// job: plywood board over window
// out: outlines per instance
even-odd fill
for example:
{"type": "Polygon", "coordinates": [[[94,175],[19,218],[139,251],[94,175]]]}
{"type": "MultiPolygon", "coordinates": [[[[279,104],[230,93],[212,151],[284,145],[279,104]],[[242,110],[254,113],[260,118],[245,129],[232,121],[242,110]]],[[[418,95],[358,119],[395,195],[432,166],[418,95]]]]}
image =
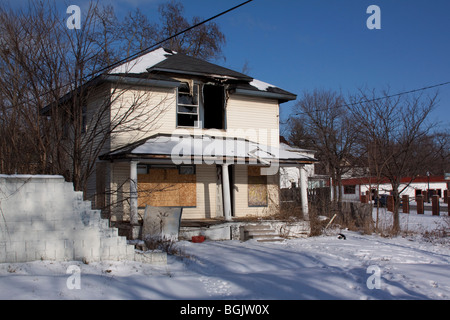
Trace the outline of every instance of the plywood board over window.
{"type": "Polygon", "coordinates": [[[248,166],[248,207],[264,207],[268,206],[268,201],[267,180],[267,176],[261,174],[261,167],[248,166]]]}
{"type": "Polygon", "coordinates": [[[141,208],[150,205],[156,207],[196,207],[197,203],[196,180],[196,174],[180,174],[178,169],[161,169],[151,168],[148,174],[144,174],[138,175],[138,206],[141,208]]]}

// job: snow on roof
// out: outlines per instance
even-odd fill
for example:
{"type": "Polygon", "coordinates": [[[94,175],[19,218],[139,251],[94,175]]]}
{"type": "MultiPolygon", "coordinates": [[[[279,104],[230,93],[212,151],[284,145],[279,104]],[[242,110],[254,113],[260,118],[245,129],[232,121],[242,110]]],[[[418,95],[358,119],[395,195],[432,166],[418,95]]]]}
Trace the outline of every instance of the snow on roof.
{"type": "Polygon", "coordinates": [[[195,156],[206,158],[212,157],[213,158],[231,157],[236,158],[252,158],[264,162],[263,160],[283,160],[306,161],[316,161],[311,157],[302,154],[264,145],[247,140],[238,138],[230,138],[206,136],[186,136],[180,135],[166,136],[160,135],[146,140],[139,144],[133,146],[125,147],[110,153],[109,156],[130,155],[170,155],[172,160],[187,157],[195,156]]]}
{"type": "Polygon", "coordinates": [[[293,152],[312,154],[316,153],[317,151],[306,149],[296,147],[288,145],[288,144],[281,142],[280,143],[280,149],[288,151],[293,152]]]}
{"type": "Polygon", "coordinates": [[[267,97],[274,98],[284,102],[297,99],[295,95],[278,87],[243,74],[203,60],[163,48],[158,48],[139,57],[118,66],[109,72],[109,75],[120,74],[130,74],[137,77],[146,74],[158,75],[170,73],[195,76],[203,76],[215,79],[224,79],[236,81],[236,92],[249,95],[263,94],[267,97]]]}
{"type": "Polygon", "coordinates": [[[166,60],[168,56],[175,54],[177,52],[169,52],[163,48],[159,48],[146,54],[132,60],[126,63],[122,64],[109,72],[109,74],[120,74],[131,73],[135,74],[144,73],[150,68],[166,60]]]}
{"type": "Polygon", "coordinates": [[[249,84],[255,87],[259,90],[264,91],[268,91],[266,90],[272,87],[273,88],[277,87],[275,86],[262,81],[255,79],[249,84]]]}
{"type": "Polygon", "coordinates": [[[44,179],[64,179],[64,177],[63,176],[55,175],[37,175],[17,174],[7,175],[5,174],[0,174],[0,179],[44,179]]]}

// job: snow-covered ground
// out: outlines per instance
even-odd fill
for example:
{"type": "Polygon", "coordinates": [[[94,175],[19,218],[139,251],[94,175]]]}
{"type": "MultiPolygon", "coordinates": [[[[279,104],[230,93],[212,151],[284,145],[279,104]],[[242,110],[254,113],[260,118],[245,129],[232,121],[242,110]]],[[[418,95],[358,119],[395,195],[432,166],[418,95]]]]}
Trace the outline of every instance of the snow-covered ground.
{"type": "MultiPolygon", "coordinates": [[[[336,234],[305,239],[289,240],[279,243],[259,243],[253,240],[247,242],[233,241],[215,242],[207,241],[201,244],[181,242],[177,245],[184,252],[185,258],[169,256],[167,266],[154,266],[131,261],[91,263],[38,261],[30,263],[10,264],[0,264],[0,299],[186,299],[190,300],[223,299],[237,300],[248,299],[290,300],[295,299],[450,299],[450,248],[448,238],[431,242],[419,235],[403,237],[385,238],[374,235],[362,235],[355,232],[341,231],[347,236],[346,240],[337,239],[336,234]],[[68,289],[67,282],[71,288],[79,282],[80,288],[68,289]],[[73,265],[77,266],[80,273],[73,273],[73,265]]],[[[407,220],[430,219],[426,225],[434,225],[438,217],[421,217],[410,215],[407,220]]]]}
{"type": "MultiPolygon", "coordinates": [[[[431,210],[427,211],[422,215],[418,215],[416,210],[414,209],[410,211],[410,214],[403,214],[400,208],[400,214],[399,212],[401,230],[405,233],[411,232],[416,233],[422,234],[426,232],[431,232],[445,228],[450,228],[450,217],[445,213],[441,211],[440,216],[432,216],[431,210]]],[[[380,208],[378,214],[379,227],[383,229],[389,229],[392,225],[393,220],[393,216],[391,212],[387,211],[386,208],[380,208]]],[[[375,222],[377,218],[376,208],[373,208],[373,219],[375,222]]],[[[446,209],[448,207],[444,204],[446,209]]]]}

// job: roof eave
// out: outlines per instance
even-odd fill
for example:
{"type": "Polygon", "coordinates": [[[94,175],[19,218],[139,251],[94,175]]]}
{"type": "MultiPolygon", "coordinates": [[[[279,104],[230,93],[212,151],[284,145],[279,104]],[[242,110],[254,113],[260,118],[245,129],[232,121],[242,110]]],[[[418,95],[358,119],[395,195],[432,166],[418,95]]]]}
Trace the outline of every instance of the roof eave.
{"type": "Polygon", "coordinates": [[[105,75],[104,80],[108,82],[119,83],[142,86],[150,86],[164,88],[175,88],[180,86],[181,82],[177,80],[171,80],[149,79],[135,77],[128,75],[124,76],[118,75],[105,75]]]}
{"type": "MultiPolygon", "coordinates": [[[[164,161],[171,160],[171,155],[159,154],[140,154],[126,153],[107,154],[100,156],[99,159],[103,161],[126,160],[166,160],[164,161]]],[[[241,157],[210,157],[198,156],[192,155],[194,156],[189,156],[182,160],[188,160],[189,157],[192,163],[198,164],[198,160],[209,162],[214,161],[226,163],[230,163],[232,161],[237,164],[250,164],[248,165],[262,164],[262,162],[254,163],[256,158],[248,157],[243,158],[241,157]]],[[[267,160],[273,164],[288,165],[296,165],[313,164],[319,161],[315,159],[308,158],[300,159],[279,159],[263,158],[263,160],[267,160]]]]}
{"type": "Polygon", "coordinates": [[[297,95],[293,94],[286,94],[263,91],[250,90],[246,89],[236,88],[235,93],[240,95],[258,97],[274,99],[279,100],[281,104],[282,103],[295,100],[297,99],[297,95]]]}
{"type": "Polygon", "coordinates": [[[152,71],[161,72],[172,73],[185,75],[196,76],[207,77],[217,79],[229,80],[240,81],[251,81],[254,79],[250,77],[236,77],[205,72],[185,71],[177,69],[159,68],[158,68],[153,67],[146,70],[149,72],[154,72],[152,71]]]}

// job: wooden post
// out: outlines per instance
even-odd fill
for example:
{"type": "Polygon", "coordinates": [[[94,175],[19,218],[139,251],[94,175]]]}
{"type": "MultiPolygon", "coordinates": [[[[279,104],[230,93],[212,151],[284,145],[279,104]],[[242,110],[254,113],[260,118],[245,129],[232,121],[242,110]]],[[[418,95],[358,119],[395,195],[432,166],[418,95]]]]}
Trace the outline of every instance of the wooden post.
{"type": "Polygon", "coordinates": [[[230,221],[232,220],[231,207],[231,195],[230,190],[229,169],[229,165],[227,164],[223,164],[222,167],[222,177],[223,199],[224,204],[223,202],[224,217],[226,221],[230,221]]]}
{"type": "Polygon", "coordinates": [[[137,168],[138,162],[136,161],[131,161],[130,164],[130,224],[134,226],[139,224],[138,223],[138,195],[137,182],[138,184],[137,177],[137,168]]]}
{"type": "Polygon", "coordinates": [[[304,220],[309,221],[309,214],[308,193],[308,178],[306,170],[304,165],[303,165],[299,167],[300,179],[300,183],[301,199],[302,209],[304,220]]]}
{"type": "Polygon", "coordinates": [[[416,196],[417,210],[417,214],[424,214],[424,196],[422,195],[418,195],[416,196]]]}
{"type": "Polygon", "coordinates": [[[438,195],[433,195],[432,198],[432,215],[435,216],[439,216],[440,214],[439,197],[438,195]]]}
{"type": "Polygon", "coordinates": [[[402,199],[403,213],[409,214],[410,213],[409,202],[409,196],[407,195],[403,195],[402,199]]]}
{"type": "Polygon", "coordinates": [[[367,196],[365,195],[361,195],[360,198],[360,202],[364,204],[364,203],[368,203],[367,198],[367,196]]]}
{"type": "Polygon", "coordinates": [[[390,195],[387,198],[387,210],[391,212],[394,212],[394,196],[390,195]]]}

